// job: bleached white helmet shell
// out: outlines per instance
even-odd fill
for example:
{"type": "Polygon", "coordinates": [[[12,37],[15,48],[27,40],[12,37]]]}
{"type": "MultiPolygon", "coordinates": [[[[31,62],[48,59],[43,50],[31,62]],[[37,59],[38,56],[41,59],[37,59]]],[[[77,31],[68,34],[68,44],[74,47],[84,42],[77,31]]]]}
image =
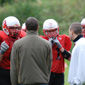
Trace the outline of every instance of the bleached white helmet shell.
{"type": "Polygon", "coordinates": [[[82,18],[81,25],[85,25],[85,17],[83,20],[82,18]]]}
{"type": "Polygon", "coordinates": [[[47,19],[43,24],[43,29],[49,29],[47,30],[58,28],[59,27],[57,22],[53,19],[47,19]]]}
{"type": "Polygon", "coordinates": [[[9,16],[5,18],[2,23],[2,28],[3,30],[8,35],[12,37],[18,37],[18,35],[20,34],[20,28],[21,28],[21,26],[19,20],[15,17],[14,16],[9,16]],[[11,29],[11,28],[13,28],[11,29]],[[16,29],[17,28],[17,30],[16,29]],[[13,29],[13,30],[12,30],[13,29]]]}
{"type": "Polygon", "coordinates": [[[22,30],[25,31],[26,31],[26,26],[24,22],[22,25],[22,30]]]}
{"type": "Polygon", "coordinates": [[[83,20],[82,18],[81,24],[83,29],[82,30],[82,34],[85,38],[85,17],[83,20]]]}
{"type": "Polygon", "coordinates": [[[48,19],[44,21],[43,25],[43,29],[44,35],[50,38],[51,37],[55,37],[59,35],[59,27],[57,22],[53,19],[48,19]]]}

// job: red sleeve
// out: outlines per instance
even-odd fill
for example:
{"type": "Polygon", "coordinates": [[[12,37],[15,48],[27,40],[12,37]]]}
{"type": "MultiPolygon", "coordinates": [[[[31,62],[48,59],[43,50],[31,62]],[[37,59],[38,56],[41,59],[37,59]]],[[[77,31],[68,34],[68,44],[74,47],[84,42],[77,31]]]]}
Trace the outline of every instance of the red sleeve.
{"type": "Polygon", "coordinates": [[[5,37],[4,34],[4,32],[2,31],[0,31],[0,46],[3,41],[2,36],[5,37]]]}
{"type": "Polygon", "coordinates": [[[2,41],[1,37],[0,35],[0,46],[2,41]]]}
{"type": "Polygon", "coordinates": [[[72,43],[69,36],[65,35],[65,49],[68,51],[70,51],[72,44],[72,43]]]}

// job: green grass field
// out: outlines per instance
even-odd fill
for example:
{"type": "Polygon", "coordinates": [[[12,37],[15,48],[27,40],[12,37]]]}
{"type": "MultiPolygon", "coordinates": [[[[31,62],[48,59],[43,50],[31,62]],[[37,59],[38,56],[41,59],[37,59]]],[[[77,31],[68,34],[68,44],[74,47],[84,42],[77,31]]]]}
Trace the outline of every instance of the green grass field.
{"type": "Polygon", "coordinates": [[[65,74],[64,72],[65,76],[64,81],[65,81],[65,85],[70,85],[68,82],[68,77],[69,65],[70,61],[65,60],[65,61],[67,64],[67,68],[65,68],[65,74]]]}

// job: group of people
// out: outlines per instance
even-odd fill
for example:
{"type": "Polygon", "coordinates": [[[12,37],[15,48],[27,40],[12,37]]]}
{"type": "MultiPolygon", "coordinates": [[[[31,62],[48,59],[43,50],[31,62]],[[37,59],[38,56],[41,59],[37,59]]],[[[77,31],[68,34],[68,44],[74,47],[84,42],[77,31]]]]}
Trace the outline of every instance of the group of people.
{"type": "Polygon", "coordinates": [[[84,51],[85,45],[85,38],[83,37],[85,33],[85,19],[82,20],[81,23],[76,22],[72,23],[69,27],[69,36],[65,35],[66,34],[60,35],[59,34],[59,29],[58,22],[53,19],[48,19],[44,21],[43,26],[43,30],[44,36],[40,35],[38,35],[39,23],[39,22],[36,18],[32,17],[27,18],[27,19],[23,25],[22,28],[19,21],[16,17],[12,16],[9,16],[3,20],[2,27],[3,31],[0,31],[0,55],[0,85],[64,85],[64,78],[65,64],[64,60],[66,59],[70,61],[69,74],[68,78],[68,82],[72,85],[84,85],[85,81],[85,67],[84,69],[85,55],[84,51]],[[71,48],[72,43],[71,41],[75,42],[74,43],[74,47],[72,51],[72,54],[69,52],[71,48]]]}

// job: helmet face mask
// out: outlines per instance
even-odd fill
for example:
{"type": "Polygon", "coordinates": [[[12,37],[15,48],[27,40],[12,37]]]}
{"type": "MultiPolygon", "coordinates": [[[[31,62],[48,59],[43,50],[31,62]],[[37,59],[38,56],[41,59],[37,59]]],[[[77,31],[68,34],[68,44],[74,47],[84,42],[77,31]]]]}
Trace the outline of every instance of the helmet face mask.
{"type": "Polygon", "coordinates": [[[59,27],[57,22],[53,19],[49,19],[45,21],[43,25],[43,31],[45,36],[49,38],[55,37],[59,35],[59,27]]]}
{"type": "Polygon", "coordinates": [[[85,29],[85,25],[82,25],[83,29],[85,29]]]}
{"type": "Polygon", "coordinates": [[[46,37],[50,38],[58,36],[59,34],[58,28],[54,28],[56,29],[44,30],[43,31],[46,37]]]}
{"type": "Polygon", "coordinates": [[[7,28],[9,32],[9,36],[11,36],[13,38],[18,36],[19,35],[20,35],[21,30],[20,32],[21,28],[22,27],[7,27],[7,28]]]}
{"type": "Polygon", "coordinates": [[[9,36],[13,38],[18,38],[18,36],[19,36],[21,31],[21,27],[19,21],[16,17],[11,16],[6,18],[5,18],[2,25],[3,31],[9,36]]]}

